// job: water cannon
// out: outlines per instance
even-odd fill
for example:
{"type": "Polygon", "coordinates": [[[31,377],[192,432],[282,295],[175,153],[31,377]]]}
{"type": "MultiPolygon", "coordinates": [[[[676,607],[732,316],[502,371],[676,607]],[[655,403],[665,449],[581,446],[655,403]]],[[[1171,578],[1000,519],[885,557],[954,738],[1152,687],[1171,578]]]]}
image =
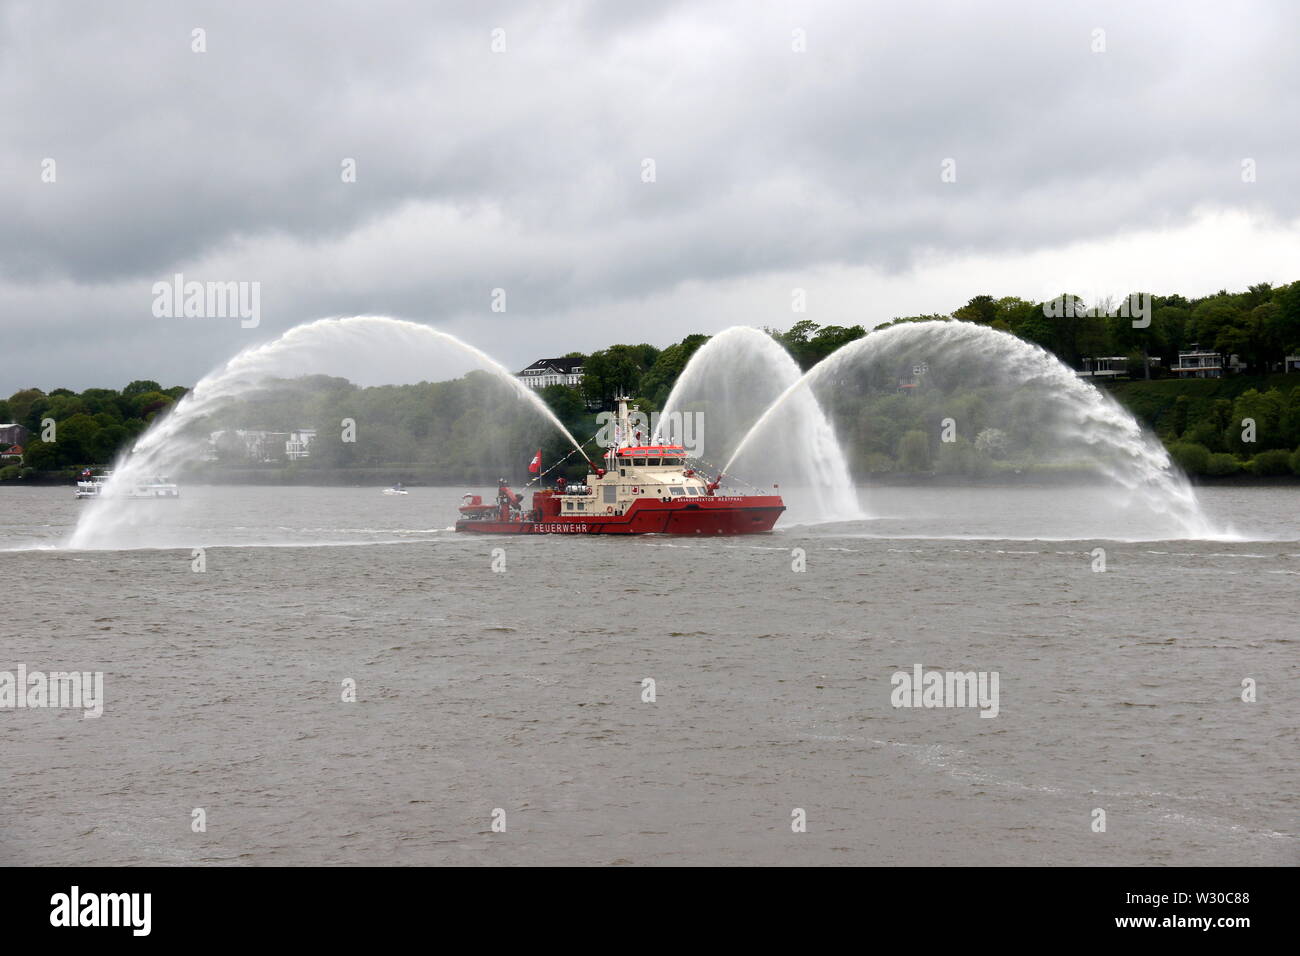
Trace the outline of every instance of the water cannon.
{"type": "Polygon", "coordinates": [[[598,480],[604,477],[606,473],[605,469],[601,468],[596,468],[594,472],[598,480]]]}
{"type": "Polygon", "coordinates": [[[717,478],[706,486],[706,491],[709,496],[713,496],[714,492],[720,487],[720,483],[723,476],[720,472],[717,478]]]}
{"type": "Polygon", "coordinates": [[[498,502],[507,502],[517,505],[523,502],[524,495],[515,493],[508,485],[505,478],[499,479],[498,498],[498,502]]]}

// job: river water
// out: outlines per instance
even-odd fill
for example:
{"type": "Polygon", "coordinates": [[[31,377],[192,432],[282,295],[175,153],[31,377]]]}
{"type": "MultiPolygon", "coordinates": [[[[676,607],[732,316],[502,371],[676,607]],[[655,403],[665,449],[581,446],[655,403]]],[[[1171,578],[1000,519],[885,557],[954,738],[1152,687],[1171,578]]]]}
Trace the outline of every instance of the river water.
{"type": "Polygon", "coordinates": [[[74,551],[61,546],[86,503],[64,488],[0,488],[0,567],[7,596],[1,669],[103,671],[103,716],[86,720],[76,709],[0,709],[5,772],[0,817],[0,864],[1297,864],[1297,612],[1300,608],[1300,492],[1293,488],[1203,488],[1200,497],[1221,533],[1208,540],[1166,540],[1114,506],[1115,493],[988,488],[863,490],[867,520],[828,525],[779,524],[773,535],[729,539],[478,537],[448,531],[461,489],[417,488],[399,498],[368,488],[184,487],[181,501],[120,501],[133,512],[114,548],[74,551]],[[925,669],[999,674],[998,716],[972,708],[893,708],[891,675],[925,669]],[[1254,680],[1256,701],[1242,701],[1242,680],[1254,680]]]}

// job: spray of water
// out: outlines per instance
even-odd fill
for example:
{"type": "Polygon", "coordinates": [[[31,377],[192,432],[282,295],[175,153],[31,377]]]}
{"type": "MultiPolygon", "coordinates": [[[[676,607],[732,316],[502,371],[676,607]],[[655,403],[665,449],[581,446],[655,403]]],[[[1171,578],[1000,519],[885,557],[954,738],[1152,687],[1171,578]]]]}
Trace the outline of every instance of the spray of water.
{"type": "Polygon", "coordinates": [[[662,416],[671,422],[676,414],[703,413],[703,456],[715,462],[727,461],[726,473],[733,467],[757,480],[774,482],[793,492],[787,504],[796,508],[793,519],[813,521],[851,520],[862,517],[844,457],[829,421],[809,390],[783,407],[781,420],[760,452],[737,464],[738,445],[768,407],[800,378],[800,368],[787,352],[766,333],[750,327],[736,326],[719,333],[698,349],[680,375],[664,407],[662,416]]]}
{"type": "MultiPolygon", "coordinates": [[[[666,402],[665,413],[705,411],[705,451],[714,462],[725,457],[724,473],[738,468],[765,480],[778,479],[805,511],[792,520],[830,521],[861,517],[845,453],[830,421],[846,409],[858,415],[848,418],[853,438],[883,422],[862,420],[871,406],[857,400],[896,383],[899,371],[928,356],[936,374],[959,392],[977,387],[994,396],[1000,411],[1029,422],[1031,432],[1068,464],[1086,463],[1127,492],[1125,503],[1174,520],[1182,537],[1213,537],[1189,483],[1172,464],[1162,446],[1124,410],[1045,351],[1009,335],[968,323],[927,321],[880,330],[837,351],[805,375],[770,336],[746,326],[726,330],[697,351],[666,402]]],[[[496,361],[453,336],[420,324],[380,317],[326,319],[296,327],[270,343],[247,349],[206,377],[118,461],[103,500],[88,502],[69,543],[76,548],[121,547],[133,525],[148,521],[149,509],[122,508],[113,494],[158,474],[171,474],[198,457],[207,442],[206,421],[271,382],[311,374],[339,374],[360,384],[367,365],[386,382],[432,378],[430,366],[449,359],[488,371],[578,448],[578,443],[543,401],[496,361]]]]}
{"type": "Polygon", "coordinates": [[[818,390],[829,396],[846,384],[874,376],[885,381],[923,355],[944,363],[951,377],[975,378],[1034,409],[1040,430],[1076,458],[1083,456],[1095,470],[1123,489],[1144,508],[1172,519],[1182,537],[1206,537],[1214,534],[1187,480],[1171,461],[1163,446],[1114,400],[1083,380],[1051,354],[1012,335],[971,323],[936,321],[904,324],[877,331],[838,350],[784,389],[741,439],[724,468],[728,468],[758,446],[771,445],[791,407],[803,407],[818,390]]]}
{"type": "Polygon", "coordinates": [[[439,362],[482,369],[494,374],[579,449],[578,443],[540,397],[517,380],[510,371],[482,351],[449,334],[418,323],[376,316],[323,319],[297,326],[271,342],[246,349],[196,384],[169,413],[160,419],[114,465],[114,471],[105,488],[102,499],[89,502],[68,543],[73,548],[117,547],[123,531],[142,518],[139,509],[123,508],[117,494],[156,475],[170,475],[197,458],[207,435],[196,435],[194,425],[263,386],[269,379],[376,368],[390,376],[404,373],[415,379],[428,376],[428,365],[439,362]]]}

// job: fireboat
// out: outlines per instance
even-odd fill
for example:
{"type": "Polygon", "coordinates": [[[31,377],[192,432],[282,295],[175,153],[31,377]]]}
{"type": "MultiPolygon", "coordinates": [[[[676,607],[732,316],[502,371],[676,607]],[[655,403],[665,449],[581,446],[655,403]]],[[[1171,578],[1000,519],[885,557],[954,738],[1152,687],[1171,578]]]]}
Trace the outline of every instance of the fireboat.
{"type": "Polygon", "coordinates": [[[689,465],[684,446],[642,441],[642,434],[631,427],[626,397],[619,396],[613,443],[607,449],[603,469],[593,463],[584,485],[571,485],[561,476],[553,489],[534,490],[529,508],[524,508],[524,494],[514,492],[502,478],[494,503],[485,503],[481,495],[464,495],[455,531],[494,534],[629,534],[734,535],[770,532],[785,508],[780,494],[719,494],[722,474],[710,482],[689,465]]]}

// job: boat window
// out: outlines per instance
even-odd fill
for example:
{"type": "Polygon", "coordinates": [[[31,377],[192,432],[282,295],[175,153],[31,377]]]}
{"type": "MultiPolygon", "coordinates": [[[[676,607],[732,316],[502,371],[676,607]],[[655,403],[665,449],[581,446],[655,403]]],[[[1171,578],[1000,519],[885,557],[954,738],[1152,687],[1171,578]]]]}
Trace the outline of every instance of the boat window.
{"type": "Polygon", "coordinates": [[[620,468],[619,471],[620,476],[625,477],[626,475],[626,469],[624,468],[620,468]]]}
{"type": "Polygon", "coordinates": [[[658,458],[649,458],[646,463],[650,466],[659,466],[662,460],[658,458]]]}
{"type": "Polygon", "coordinates": [[[634,458],[632,461],[632,465],[635,467],[644,467],[646,464],[646,458],[634,458]]]}
{"type": "Polygon", "coordinates": [[[685,491],[684,487],[678,486],[671,486],[669,489],[672,495],[684,495],[685,491]]]}

